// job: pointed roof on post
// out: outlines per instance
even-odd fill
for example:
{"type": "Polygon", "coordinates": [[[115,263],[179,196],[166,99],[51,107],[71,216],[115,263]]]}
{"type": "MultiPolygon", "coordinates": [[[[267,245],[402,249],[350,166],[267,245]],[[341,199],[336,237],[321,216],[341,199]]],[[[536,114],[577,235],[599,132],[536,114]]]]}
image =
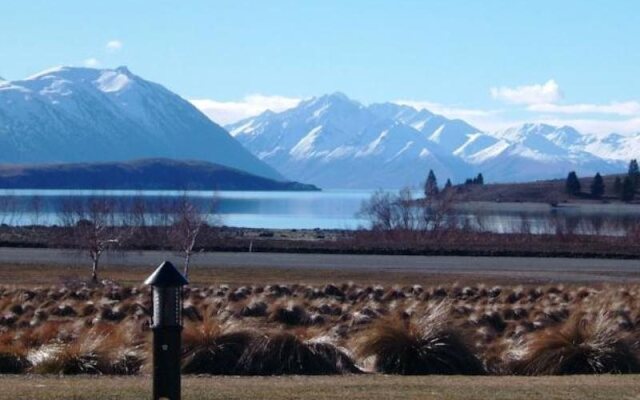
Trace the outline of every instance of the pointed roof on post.
{"type": "Polygon", "coordinates": [[[189,282],[176,268],[170,261],[165,261],[159,265],[153,273],[145,280],[144,284],[156,287],[177,287],[187,285],[189,282]]]}

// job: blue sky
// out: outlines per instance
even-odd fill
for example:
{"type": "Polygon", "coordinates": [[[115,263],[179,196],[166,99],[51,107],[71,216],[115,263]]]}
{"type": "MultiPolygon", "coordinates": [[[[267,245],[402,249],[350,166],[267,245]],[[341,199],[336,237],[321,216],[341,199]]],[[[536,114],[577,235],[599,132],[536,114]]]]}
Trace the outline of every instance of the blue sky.
{"type": "Polygon", "coordinates": [[[463,117],[483,129],[497,129],[526,120],[573,124],[583,130],[597,132],[640,132],[640,2],[583,0],[541,1],[382,0],[264,1],[124,1],[94,2],[62,0],[0,1],[0,75],[8,80],[20,79],[55,65],[87,65],[105,68],[126,65],[137,75],[162,83],[224,123],[269,108],[282,109],[301,99],[339,90],[362,102],[401,101],[455,117],[463,117]]]}

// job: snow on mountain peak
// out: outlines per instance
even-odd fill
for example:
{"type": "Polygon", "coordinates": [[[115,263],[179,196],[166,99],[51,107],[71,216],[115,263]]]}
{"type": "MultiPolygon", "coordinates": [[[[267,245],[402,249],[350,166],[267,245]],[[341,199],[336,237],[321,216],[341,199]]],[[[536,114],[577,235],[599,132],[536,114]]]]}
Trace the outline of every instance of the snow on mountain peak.
{"type": "Polygon", "coordinates": [[[538,123],[520,125],[493,134],[485,133],[458,118],[452,120],[424,109],[393,103],[379,103],[366,106],[338,92],[303,101],[297,107],[278,113],[264,114],[238,122],[227,127],[237,139],[256,155],[293,179],[317,184],[324,187],[347,188],[397,187],[421,184],[426,171],[433,169],[440,178],[461,181],[482,171],[490,181],[512,181],[561,177],[567,171],[576,170],[586,174],[616,172],[620,164],[599,158],[584,149],[588,138],[569,126],[559,127],[538,123]]]}
{"type": "Polygon", "coordinates": [[[501,132],[497,132],[496,136],[510,141],[520,143],[526,141],[534,141],[536,137],[541,137],[557,146],[567,150],[575,149],[584,145],[587,137],[571,127],[567,126],[558,127],[541,123],[526,123],[519,126],[511,127],[501,132]]]}
{"type": "Polygon", "coordinates": [[[124,90],[137,78],[125,67],[119,67],[115,69],[98,69],[82,67],[60,66],[42,71],[21,81],[12,82],[15,86],[20,86],[33,91],[42,93],[50,96],[57,93],[61,95],[66,95],[70,94],[71,87],[77,87],[80,85],[93,85],[101,91],[105,93],[119,92],[124,90]]]}
{"type": "Polygon", "coordinates": [[[131,75],[128,70],[125,72],[119,70],[112,71],[103,71],[95,82],[100,90],[105,93],[118,92],[123,90],[127,88],[132,82],[131,75]]]}
{"type": "Polygon", "coordinates": [[[281,175],[245,149],[222,128],[213,123],[190,103],[158,84],[147,81],[133,74],[125,66],[114,69],[97,69],[65,66],[49,69],[22,80],[0,85],[0,158],[0,162],[17,163],[118,161],[139,158],[159,157],[208,161],[250,172],[254,174],[281,180],[281,175]]]}
{"type": "Polygon", "coordinates": [[[53,74],[56,74],[72,67],[59,66],[55,66],[44,70],[37,73],[26,78],[24,79],[27,81],[38,80],[53,74]]]}

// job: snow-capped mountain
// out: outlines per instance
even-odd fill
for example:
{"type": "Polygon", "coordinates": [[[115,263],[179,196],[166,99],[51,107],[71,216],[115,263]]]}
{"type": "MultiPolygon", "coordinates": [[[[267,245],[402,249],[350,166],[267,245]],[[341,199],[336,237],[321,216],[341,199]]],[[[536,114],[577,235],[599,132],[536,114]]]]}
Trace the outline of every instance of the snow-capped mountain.
{"type": "Polygon", "coordinates": [[[599,137],[593,136],[587,137],[585,145],[585,150],[600,157],[608,159],[626,161],[633,159],[640,158],[640,134],[634,135],[621,135],[616,133],[612,133],[603,137],[599,137]]]}
{"type": "MultiPolygon", "coordinates": [[[[442,182],[448,178],[458,182],[482,172],[488,181],[520,181],[562,177],[572,170],[587,174],[618,172],[624,170],[624,162],[597,155],[589,151],[592,139],[570,127],[557,127],[541,124],[527,124],[494,133],[485,133],[461,120],[451,120],[431,112],[393,103],[384,103],[365,106],[340,93],[305,100],[296,107],[279,113],[268,112],[227,126],[230,133],[258,157],[294,180],[309,182],[325,187],[342,188],[388,188],[420,185],[429,169],[433,169],[442,182]]],[[[618,139],[611,147],[617,146],[622,139],[618,139]]]]}
{"type": "Polygon", "coordinates": [[[555,127],[543,124],[526,124],[493,134],[498,140],[494,143],[474,153],[464,155],[465,160],[481,169],[487,177],[497,177],[501,181],[524,181],[565,176],[569,171],[576,170],[583,174],[608,173],[621,171],[622,165],[618,162],[605,160],[584,150],[587,138],[571,127],[555,127]]]}
{"type": "Polygon", "coordinates": [[[60,67],[48,70],[23,80],[0,82],[0,163],[20,163],[116,161],[158,157],[207,161],[247,171],[254,174],[275,179],[283,179],[280,174],[246,150],[222,128],[211,121],[187,101],[158,84],[147,81],[133,74],[125,67],[101,70],[88,68],[60,67]]]}
{"type": "Polygon", "coordinates": [[[421,131],[402,120],[404,119],[425,127],[430,120],[441,117],[393,104],[374,105],[366,107],[338,92],[302,102],[295,108],[279,113],[268,112],[227,127],[233,136],[260,158],[282,172],[291,179],[312,181],[319,186],[339,188],[364,188],[414,185],[422,179],[430,167],[443,176],[458,176],[458,171],[464,170],[464,161],[449,153],[446,141],[438,142],[427,139],[439,129],[448,129],[449,120],[442,119],[440,125],[433,124],[433,132],[426,129],[421,131]]]}

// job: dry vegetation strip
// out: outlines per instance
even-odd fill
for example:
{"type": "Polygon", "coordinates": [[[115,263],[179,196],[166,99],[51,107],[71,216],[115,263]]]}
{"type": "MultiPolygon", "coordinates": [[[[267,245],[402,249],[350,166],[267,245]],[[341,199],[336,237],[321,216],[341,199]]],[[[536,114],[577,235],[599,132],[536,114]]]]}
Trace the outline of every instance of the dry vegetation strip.
{"type": "MultiPolygon", "coordinates": [[[[288,282],[323,285],[329,282],[353,282],[361,284],[391,284],[408,285],[419,284],[426,285],[457,282],[462,284],[482,282],[490,284],[548,283],[550,279],[525,280],[513,274],[505,274],[488,277],[480,271],[476,274],[439,273],[415,271],[402,271],[379,269],[347,269],[343,270],[331,268],[326,269],[274,267],[219,267],[193,268],[189,277],[193,285],[208,285],[224,283],[231,285],[251,285],[257,283],[267,284],[288,282]]],[[[0,282],[5,285],[14,285],[24,287],[60,284],[85,280],[89,277],[90,270],[88,266],[72,265],[4,263],[0,261],[0,282]]],[[[146,268],[115,265],[104,265],[102,273],[103,278],[126,285],[139,285],[153,269],[153,265],[146,268]]]]}
{"type": "MultiPolygon", "coordinates": [[[[571,374],[640,373],[640,285],[603,286],[599,288],[556,285],[500,286],[476,285],[364,285],[345,283],[336,285],[280,284],[189,286],[185,291],[182,369],[188,374],[253,375],[336,375],[360,372],[373,372],[404,375],[560,375],[571,374]]],[[[95,286],[77,283],[34,288],[0,286],[0,373],[89,374],[134,375],[149,372],[149,322],[151,301],[148,287],[126,286],[110,283],[95,286]]]]}
{"type": "MultiPolygon", "coordinates": [[[[561,377],[457,377],[434,376],[414,377],[376,376],[306,377],[183,377],[183,399],[188,400],[212,400],[216,399],[241,400],[255,399],[272,400],[302,399],[333,400],[340,398],[359,400],[394,399],[406,400],[411,399],[550,399],[576,400],[591,399],[637,399],[640,392],[640,379],[636,376],[583,376],[561,377]]],[[[122,400],[149,398],[150,380],[149,376],[135,377],[82,377],[0,376],[0,399],[14,399],[45,400],[61,399],[122,400]]]]}

